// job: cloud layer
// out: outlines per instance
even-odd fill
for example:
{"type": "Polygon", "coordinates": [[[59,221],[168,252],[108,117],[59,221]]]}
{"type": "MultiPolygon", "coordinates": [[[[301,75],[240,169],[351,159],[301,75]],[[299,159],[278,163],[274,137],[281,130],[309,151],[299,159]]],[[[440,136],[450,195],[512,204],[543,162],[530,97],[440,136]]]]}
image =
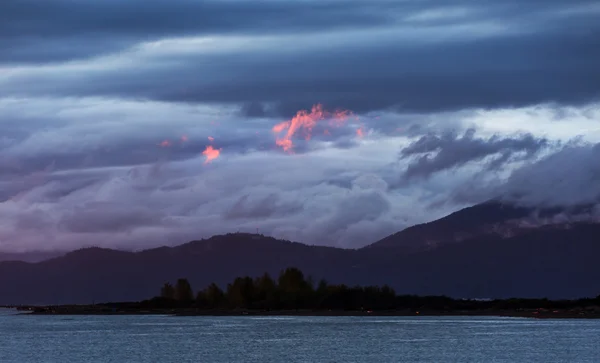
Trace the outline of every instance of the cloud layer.
{"type": "Polygon", "coordinates": [[[98,4],[82,1],[50,0],[46,2],[32,1],[8,1],[1,5],[3,46],[3,60],[9,68],[0,78],[3,95],[72,96],[93,96],[241,105],[247,116],[267,113],[286,115],[319,102],[329,107],[349,108],[357,112],[390,109],[424,112],[479,107],[522,106],[547,102],[569,104],[590,102],[598,98],[600,52],[597,46],[600,30],[597,20],[600,10],[594,1],[563,2],[549,1],[542,10],[537,1],[519,1],[496,4],[467,1],[439,2],[435,1],[371,2],[305,1],[301,2],[197,1],[131,1],[124,5],[112,0],[98,4]]]}
{"type": "Polygon", "coordinates": [[[453,133],[447,133],[441,136],[433,134],[425,135],[401,150],[401,158],[407,158],[413,156],[418,156],[409,164],[404,176],[408,179],[419,177],[428,177],[437,172],[448,169],[460,167],[470,162],[477,161],[492,157],[489,161],[489,167],[496,170],[513,159],[530,159],[548,144],[547,140],[534,137],[530,134],[522,135],[512,138],[507,136],[503,138],[496,135],[487,139],[475,138],[475,129],[469,129],[460,137],[453,133]]]}
{"type": "Polygon", "coordinates": [[[465,206],[499,196],[527,204],[567,205],[598,200],[597,171],[599,141],[600,27],[600,8],[595,1],[507,1],[499,3],[464,0],[388,1],[162,1],[6,0],[0,2],[0,168],[0,250],[62,249],[88,245],[134,248],[181,243],[189,239],[238,230],[261,232],[309,243],[359,247],[413,224],[437,218],[465,206]],[[311,106],[322,103],[323,117],[312,117],[311,106]],[[296,129],[291,121],[309,117],[296,129]],[[281,132],[274,132],[274,127],[288,120],[281,132]]]}

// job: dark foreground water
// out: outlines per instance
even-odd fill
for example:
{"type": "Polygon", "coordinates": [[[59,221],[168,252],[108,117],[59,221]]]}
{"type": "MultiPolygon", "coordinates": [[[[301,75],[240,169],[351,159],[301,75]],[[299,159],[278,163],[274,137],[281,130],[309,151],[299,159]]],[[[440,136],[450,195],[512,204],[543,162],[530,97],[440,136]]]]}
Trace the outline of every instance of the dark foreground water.
{"type": "Polygon", "coordinates": [[[454,317],[442,318],[422,317],[418,318],[358,317],[186,317],[140,316],[19,316],[12,311],[0,311],[0,363],[53,362],[285,362],[435,362],[600,362],[600,320],[538,320],[507,318],[454,317]]]}

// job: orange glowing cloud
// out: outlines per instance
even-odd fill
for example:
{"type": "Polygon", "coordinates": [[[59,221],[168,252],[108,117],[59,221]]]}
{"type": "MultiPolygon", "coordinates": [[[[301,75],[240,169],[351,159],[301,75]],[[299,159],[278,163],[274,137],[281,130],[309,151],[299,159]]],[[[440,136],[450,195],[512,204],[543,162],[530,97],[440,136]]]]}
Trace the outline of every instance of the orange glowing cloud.
{"type": "Polygon", "coordinates": [[[351,113],[350,111],[337,111],[332,114],[324,111],[322,105],[318,104],[313,106],[310,112],[306,110],[298,111],[294,117],[290,120],[282,122],[274,126],[272,129],[273,133],[279,134],[286,131],[284,135],[276,138],[276,145],[282,147],[284,151],[290,152],[293,147],[292,137],[301,129],[304,133],[305,140],[310,140],[312,129],[316,126],[317,122],[329,118],[331,126],[340,126],[345,122],[351,113]]]}
{"type": "Polygon", "coordinates": [[[184,135],[182,136],[181,137],[181,141],[183,142],[187,142],[189,140],[188,136],[184,135]]]}
{"type": "Polygon", "coordinates": [[[359,128],[356,131],[357,136],[360,138],[362,138],[364,136],[364,132],[362,128],[363,127],[359,128]]]}
{"type": "Polygon", "coordinates": [[[222,149],[214,149],[212,145],[210,145],[206,147],[206,149],[201,153],[206,156],[205,164],[208,163],[209,163],[213,160],[219,157],[221,150],[222,149]]]}
{"type": "MultiPolygon", "coordinates": [[[[330,125],[336,127],[342,126],[348,119],[352,114],[352,112],[347,110],[336,110],[331,116],[330,125]]],[[[358,121],[358,117],[354,117],[357,119],[358,121]]]]}
{"type": "Polygon", "coordinates": [[[159,144],[160,147],[169,147],[171,146],[171,142],[169,140],[165,140],[160,143],[159,144]]]}
{"type": "Polygon", "coordinates": [[[215,141],[214,140],[214,137],[210,136],[208,136],[208,140],[211,142],[215,141]]]}

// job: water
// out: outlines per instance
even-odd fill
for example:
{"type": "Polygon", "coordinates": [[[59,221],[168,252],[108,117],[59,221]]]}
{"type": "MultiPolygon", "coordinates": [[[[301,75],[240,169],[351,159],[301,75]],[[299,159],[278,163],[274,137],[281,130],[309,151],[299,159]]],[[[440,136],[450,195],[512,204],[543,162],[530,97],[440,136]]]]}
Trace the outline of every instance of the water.
{"type": "Polygon", "coordinates": [[[55,362],[286,362],[526,362],[600,362],[600,320],[540,320],[509,318],[454,317],[233,317],[105,316],[19,316],[13,311],[2,311],[0,315],[0,363],[55,362]]]}

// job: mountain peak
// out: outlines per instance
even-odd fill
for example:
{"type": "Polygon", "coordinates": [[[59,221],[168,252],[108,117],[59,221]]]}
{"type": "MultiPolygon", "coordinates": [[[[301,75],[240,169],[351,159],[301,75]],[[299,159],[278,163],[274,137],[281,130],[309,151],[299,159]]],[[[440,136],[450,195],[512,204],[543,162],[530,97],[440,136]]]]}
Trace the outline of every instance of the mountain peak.
{"type": "Polygon", "coordinates": [[[495,235],[507,237],[520,233],[524,230],[549,225],[555,225],[588,222],[598,222],[593,218],[595,205],[590,204],[566,207],[538,207],[521,205],[502,200],[494,199],[486,202],[462,209],[440,219],[430,222],[409,227],[372,244],[365,248],[394,248],[404,252],[413,252],[431,249],[447,243],[454,243],[484,235],[495,235]]]}

